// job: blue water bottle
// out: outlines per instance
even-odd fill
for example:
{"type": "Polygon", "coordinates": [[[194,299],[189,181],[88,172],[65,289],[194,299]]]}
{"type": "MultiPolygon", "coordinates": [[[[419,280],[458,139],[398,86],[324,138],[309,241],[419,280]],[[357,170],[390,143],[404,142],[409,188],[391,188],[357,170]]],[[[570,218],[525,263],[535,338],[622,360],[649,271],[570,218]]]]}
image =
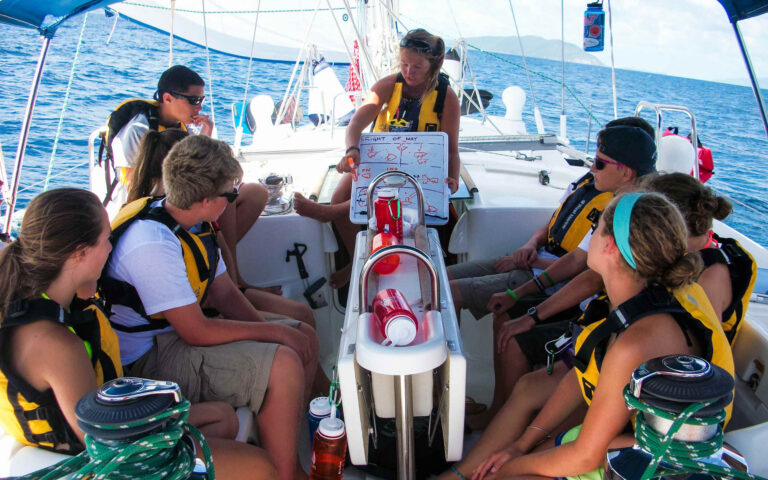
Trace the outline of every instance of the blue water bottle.
{"type": "Polygon", "coordinates": [[[602,7],[602,1],[587,4],[584,19],[584,34],[583,45],[584,51],[604,51],[604,30],[605,14],[602,7]]]}
{"type": "Polygon", "coordinates": [[[310,440],[310,445],[314,438],[315,434],[320,422],[324,418],[329,418],[331,413],[331,404],[328,397],[318,397],[313,399],[310,403],[308,414],[308,420],[310,440]]]}

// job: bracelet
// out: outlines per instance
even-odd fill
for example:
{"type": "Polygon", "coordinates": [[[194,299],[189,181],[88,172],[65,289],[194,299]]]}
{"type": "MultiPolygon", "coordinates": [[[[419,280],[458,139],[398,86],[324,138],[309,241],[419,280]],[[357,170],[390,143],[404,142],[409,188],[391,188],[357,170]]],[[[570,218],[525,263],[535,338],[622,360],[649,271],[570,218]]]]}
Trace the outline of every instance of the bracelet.
{"type": "Polygon", "coordinates": [[[353,145],[353,146],[348,147],[345,152],[345,153],[349,153],[351,149],[352,150],[357,150],[359,153],[360,151],[359,147],[353,145]]]}
{"type": "Polygon", "coordinates": [[[533,275],[533,280],[541,293],[544,294],[546,290],[544,286],[537,276],[533,275]]]}
{"type": "Polygon", "coordinates": [[[450,184],[454,184],[458,187],[460,182],[452,177],[446,177],[446,182],[450,184]]]}
{"type": "Polygon", "coordinates": [[[538,426],[531,424],[526,427],[526,429],[532,429],[540,431],[544,433],[546,438],[544,439],[549,440],[551,437],[550,433],[546,430],[538,426]]]}
{"type": "Polygon", "coordinates": [[[555,285],[555,282],[554,282],[546,271],[542,271],[541,275],[543,275],[547,280],[550,284],[550,287],[555,285]]]}
{"type": "Polygon", "coordinates": [[[507,289],[506,292],[509,296],[510,296],[516,301],[520,301],[520,297],[511,289],[507,289]]]}

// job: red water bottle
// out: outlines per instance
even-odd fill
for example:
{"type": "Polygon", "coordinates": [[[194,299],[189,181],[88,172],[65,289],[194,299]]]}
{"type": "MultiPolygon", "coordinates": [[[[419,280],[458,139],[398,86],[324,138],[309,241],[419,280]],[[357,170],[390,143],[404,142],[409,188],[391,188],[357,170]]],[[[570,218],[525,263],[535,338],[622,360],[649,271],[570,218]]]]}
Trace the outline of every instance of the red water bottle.
{"type": "Polygon", "coordinates": [[[417,331],[417,319],[404,296],[399,290],[393,289],[385,289],[378,292],[373,300],[372,306],[372,310],[374,314],[378,319],[382,335],[386,338],[385,343],[394,346],[402,346],[410,344],[415,338],[417,331]]]}
{"type": "MultiPolygon", "coordinates": [[[[399,254],[390,254],[377,262],[373,267],[374,271],[382,275],[390,274],[396,270],[400,262],[399,254]]],[[[400,243],[395,235],[389,233],[388,228],[384,231],[375,235],[372,240],[371,249],[371,254],[382,248],[393,245],[397,245],[400,243]]]]}
{"type": "Polygon", "coordinates": [[[390,233],[394,235],[399,239],[402,239],[403,233],[402,212],[400,199],[398,197],[398,192],[396,188],[380,188],[377,193],[377,198],[374,205],[374,210],[376,221],[377,230],[379,233],[384,232],[387,227],[390,233]]]}
{"type": "Polygon", "coordinates": [[[345,431],[344,422],[337,418],[334,417],[330,418],[325,418],[321,420],[313,441],[310,478],[312,480],[339,480],[343,478],[343,473],[345,462],[347,442],[345,431]]]}

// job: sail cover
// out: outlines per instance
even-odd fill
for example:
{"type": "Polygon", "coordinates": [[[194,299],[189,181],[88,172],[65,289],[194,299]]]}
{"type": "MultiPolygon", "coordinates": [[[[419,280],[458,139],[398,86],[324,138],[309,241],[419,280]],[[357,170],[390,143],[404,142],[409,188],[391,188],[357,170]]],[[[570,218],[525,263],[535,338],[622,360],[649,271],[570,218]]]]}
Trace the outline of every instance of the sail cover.
{"type": "MultiPolygon", "coordinates": [[[[350,53],[355,38],[352,20],[342,1],[310,0],[253,0],[248,3],[238,0],[176,0],[172,13],[170,0],[140,0],[123,2],[112,7],[121,15],[146,26],[168,33],[173,29],[174,36],[201,46],[207,44],[210,49],[235,56],[248,58],[251,54],[254,24],[258,21],[252,55],[256,59],[290,62],[295,62],[306,37],[309,45],[316,45],[328,61],[335,63],[349,63],[348,47],[350,53]]],[[[351,13],[357,17],[358,9],[352,8],[351,13]]]]}

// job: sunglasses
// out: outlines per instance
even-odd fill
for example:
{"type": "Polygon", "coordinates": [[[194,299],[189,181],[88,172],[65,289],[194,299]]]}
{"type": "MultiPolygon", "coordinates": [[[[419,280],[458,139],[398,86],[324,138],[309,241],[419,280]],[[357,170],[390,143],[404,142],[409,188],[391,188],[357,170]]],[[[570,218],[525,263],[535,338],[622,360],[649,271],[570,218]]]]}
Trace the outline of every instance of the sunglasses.
{"type": "Polygon", "coordinates": [[[607,164],[615,165],[617,166],[626,167],[626,165],[622,164],[622,163],[610,160],[605,159],[600,157],[595,157],[594,160],[594,165],[596,169],[596,170],[600,170],[604,169],[607,164]]]}
{"type": "Polygon", "coordinates": [[[168,93],[177,98],[182,98],[186,99],[189,104],[194,106],[201,105],[205,99],[205,95],[201,96],[188,95],[176,92],[169,91],[168,93]]]}
{"type": "Polygon", "coordinates": [[[432,54],[433,50],[432,46],[427,42],[421,40],[409,38],[405,37],[400,42],[400,48],[407,48],[423,53],[427,53],[432,54]]]}
{"type": "Polygon", "coordinates": [[[232,203],[238,198],[239,194],[239,192],[237,188],[233,188],[231,191],[225,192],[218,195],[218,197],[224,197],[227,199],[228,203],[232,203]]]}

